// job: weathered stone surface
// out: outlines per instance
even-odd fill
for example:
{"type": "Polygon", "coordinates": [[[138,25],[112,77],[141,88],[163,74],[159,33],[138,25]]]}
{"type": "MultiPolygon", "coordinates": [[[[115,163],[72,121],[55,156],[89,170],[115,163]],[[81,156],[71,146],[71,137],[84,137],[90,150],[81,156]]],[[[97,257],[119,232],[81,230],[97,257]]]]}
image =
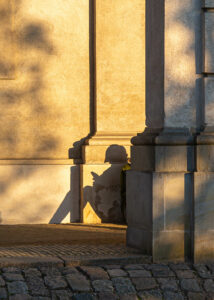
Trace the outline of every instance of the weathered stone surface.
{"type": "Polygon", "coordinates": [[[91,290],[90,283],[83,275],[68,274],[67,276],[66,274],[66,278],[67,280],[69,285],[73,291],[78,292],[86,292],[91,290]]]}
{"type": "Polygon", "coordinates": [[[53,300],[49,297],[46,297],[39,296],[35,297],[32,297],[32,300],[53,300]]]}
{"type": "Polygon", "coordinates": [[[201,290],[201,289],[197,281],[198,280],[192,279],[182,279],[180,283],[181,285],[181,289],[185,291],[194,292],[200,292],[201,290]]]}
{"type": "Polygon", "coordinates": [[[84,294],[75,294],[72,298],[72,300],[97,300],[97,297],[95,295],[91,294],[87,294],[83,293],[84,294]]]}
{"type": "Polygon", "coordinates": [[[29,289],[31,291],[32,295],[36,296],[40,295],[41,296],[48,296],[49,294],[48,290],[47,289],[44,284],[43,279],[41,277],[37,277],[33,276],[35,277],[27,277],[26,281],[29,289]]]}
{"type": "Polygon", "coordinates": [[[151,273],[149,271],[143,270],[131,270],[129,271],[128,272],[130,277],[134,278],[135,277],[151,277],[151,273]]]}
{"type": "Polygon", "coordinates": [[[143,265],[145,269],[152,271],[160,271],[164,270],[163,271],[165,270],[170,271],[170,269],[168,265],[164,264],[145,264],[143,265]]]}
{"type": "Polygon", "coordinates": [[[127,273],[121,269],[110,269],[112,270],[108,270],[108,273],[110,277],[126,277],[127,275],[127,273]]]}
{"type": "Polygon", "coordinates": [[[161,270],[153,270],[152,273],[154,277],[174,277],[175,275],[171,270],[163,269],[161,270]]]}
{"type": "Polygon", "coordinates": [[[170,268],[173,270],[189,270],[190,269],[189,265],[185,264],[179,264],[181,263],[177,264],[170,264],[170,268]]]}
{"type": "Polygon", "coordinates": [[[118,295],[115,294],[111,292],[101,292],[100,294],[99,292],[98,299],[101,300],[117,300],[119,299],[118,295]]]}
{"type": "Polygon", "coordinates": [[[176,292],[177,293],[169,291],[165,291],[164,294],[164,300],[174,300],[172,299],[177,300],[183,300],[185,299],[183,295],[179,292],[180,293],[176,292]]]}
{"type": "Polygon", "coordinates": [[[214,187],[212,183],[214,179],[214,173],[210,172],[198,172],[194,174],[194,191],[195,195],[194,214],[195,218],[194,223],[194,231],[195,229],[194,237],[194,257],[196,263],[203,263],[208,261],[212,262],[214,258],[214,233],[213,210],[213,200],[214,187]]]}
{"type": "Polygon", "coordinates": [[[195,264],[194,267],[200,277],[206,279],[210,278],[214,278],[214,274],[211,273],[209,269],[208,269],[206,265],[200,264],[195,264]]]}
{"type": "Polygon", "coordinates": [[[78,270],[74,267],[64,267],[66,268],[62,268],[62,273],[63,275],[74,274],[78,274],[76,275],[80,274],[78,270]]]}
{"type": "Polygon", "coordinates": [[[49,297],[35,296],[37,297],[32,297],[32,300],[53,300],[49,297]]]}
{"type": "Polygon", "coordinates": [[[94,280],[96,281],[92,281],[93,288],[94,288],[96,292],[112,292],[114,289],[111,281],[109,280],[94,280]]]}
{"type": "Polygon", "coordinates": [[[158,288],[158,284],[156,282],[154,278],[132,278],[132,282],[133,282],[137,290],[138,291],[150,289],[153,289],[158,288]]]}
{"type": "Polygon", "coordinates": [[[210,263],[207,265],[211,272],[214,273],[214,263],[210,263]]]}
{"type": "Polygon", "coordinates": [[[51,276],[60,276],[61,274],[60,270],[58,268],[54,267],[40,267],[40,270],[42,274],[48,276],[48,275],[51,276]]]}
{"type": "Polygon", "coordinates": [[[59,300],[57,299],[64,300],[70,300],[73,294],[71,291],[65,290],[55,290],[57,291],[52,291],[51,295],[51,299],[54,300],[59,300]]]}
{"type": "Polygon", "coordinates": [[[7,292],[5,288],[0,288],[0,299],[7,299],[7,292]]]}
{"type": "MultiPolygon", "coordinates": [[[[19,294],[11,296],[10,295],[9,300],[33,300],[33,297],[29,295],[23,294],[19,294]]],[[[38,298],[37,300],[39,300],[38,298]]]]}
{"type": "Polygon", "coordinates": [[[140,270],[144,269],[143,265],[139,264],[131,264],[127,265],[123,268],[128,271],[129,270],[140,270]]]}
{"type": "Polygon", "coordinates": [[[127,295],[120,295],[120,300],[138,300],[138,298],[136,294],[131,294],[127,295]]]}
{"type": "Polygon", "coordinates": [[[62,276],[46,276],[44,279],[46,285],[51,289],[56,289],[65,288],[67,287],[67,283],[66,282],[62,276]]]}
{"type": "Polygon", "coordinates": [[[157,289],[153,290],[147,291],[144,291],[139,293],[139,297],[140,296],[142,300],[162,300],[163,298],[161,291],[157,289]]]}
{"type": "Polygon", "coordinates": [[[107,265],[103,266],[106,270],[117,269],[121,269],[121,265],[107,265]]]}
{"type": "Polygon", "coordinates": [[[1,287],[5,286],[5,282],[3,278],[2,277],[1,275],[0,277],[0,287],[1,287]]]}
{"type": "Polygon", "coordinates": [[[82,271],[88,275],[86,276],[89,276],[91,280],[98,280],[105,279],[109,279],[108,273],[101,268],[99,267],[81,267],[82,271]]]}
{"type": "Polygon", "coordinates": [[[131,294],[136,292],[136,291],[132,283],[131,283],[130,279],[122,277],[116,277],[118,278],[113,278],[112,281],[115,288],[118,294],[131,294]]]}
{"type": "Polygon", "coordinates": [[[175,272],[177,276],[177,277],[182,279],[183,278],[194,278],[195,276],[194,271],[190,270],[176,270],[175,272]]]}
{"type": "Polygon", "coordinates": [[[16,267],[4,267],[6,268],[2,268],[2,271],[5,273],[21,273],[21,269],[20,269],[16,267]]]}
{"type": "Polygon", "coordinates": [[[212,279],[208,279],[204,281],[204,289],[208,292],[213,292],[214,294],[214,281],[212,279]]]}
{"type": "Polygon", "coordinates": [[[28,288],[25,282],[21,281],[15,281],[7,283],[8,290],[10,294],[27,294],[28,292],[28,288]]]}
{"type": "Polygon", "coordinates": [[[158,278],[157,280],[160,284],[161,285],[161,289],[165,291],[174,291],[172,292],[178,291],[179,287],[178,286],[178,281],[174,279],[170,278],[158,278]]]}
{"type": "Polygon", "coordinates": [[[41,273],[38,269],[34,268],[25,268],[27,269],[23,269],[23,271],[25,275],[25,277],[40,277],[41,275],[41,273]]]}
{"type": "Polygon", "coordinates": [[[3,275],[6,281],[24,281],[24,279],[22,275],[20,274],[7,273],[3,273],[3,275]]]}
{"type": "Polygon", "coordinates": [[[205,300],[206,298],[205,294],[201,293],[193,292],[189,292],[188,295],[188,299],[191,300],[205,300]]]}

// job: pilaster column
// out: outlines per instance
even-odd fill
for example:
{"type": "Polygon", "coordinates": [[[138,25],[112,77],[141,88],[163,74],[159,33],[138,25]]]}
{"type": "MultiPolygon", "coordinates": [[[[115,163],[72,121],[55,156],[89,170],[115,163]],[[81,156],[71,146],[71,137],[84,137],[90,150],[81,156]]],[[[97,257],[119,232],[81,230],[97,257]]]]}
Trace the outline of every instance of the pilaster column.
{"type": "Polygon", "coordinates": [[[149,0],[146,7],[146,60],[147,64],[146,71],[146,123],[147,127],[144,132],[131,140],[133,144],[131,153],[132,169],[127,176],[127,216],[128,220],[127,245],[143,250],[141,251],[152,256],[154,261],[174,260],[183,261],[193,256],[194,183],[194,173],[196,169],[195,158],[195,136],[202,123],[200,112],[203,92],[202,68],[201,70],[202,55],[200,46],[202,42],[201,33],[201,0],[174,1],[168,0],[157,1],[149,0]]]}
{"type": "Polygon", "coordinates": [[[204,81],[204,95],[203,110],[202,110],[204,121],[203,130],[197,138],[197,148],[196,152],[197,164],[197,171],[194,176],[194,188],[195,198],[194,213],[195,221],[194,244],[194,257],[196,261],[202,262],[213,261],[214,259],[214,184],[214,113],[214,49],[213,35],[214,33],[214,2],[207,0],[203,2],[204,36],[204,65],[203,69],[204,81]]]}
{"type": "Polygon", "coordinates": [[[87,141],[83,147],[83,157],[81,191],[82,189],[82,221],[87,222],[122,222],[120,187],[120,179],[121,169],[127,161],[127,157],[130,157],[130,152],[131,138],[145,126],[144,110],[145,104],[145,1],[139,0],[107,0],[99,0],[94,2],[95,26],[94,32],[95,36],[95,53],[94,96],[94,120],[95,134],[87,141]]]}

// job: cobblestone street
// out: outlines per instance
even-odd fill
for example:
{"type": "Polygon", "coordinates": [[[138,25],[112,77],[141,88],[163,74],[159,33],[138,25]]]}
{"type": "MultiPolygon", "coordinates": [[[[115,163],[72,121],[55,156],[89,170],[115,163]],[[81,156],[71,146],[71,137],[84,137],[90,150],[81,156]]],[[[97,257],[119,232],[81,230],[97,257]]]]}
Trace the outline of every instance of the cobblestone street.
{"type": "Polygon", "coordinates": [[[205,299],[214,299],[214,264],[206,265],[174,264],[136,264],[114,265],[90,266],[64,266],[57,263],[57,266],[15,267],[9,267],[1,268],[0,283],[0,299],[23,300],[41,300],[56,299],[65,300],[69,299],[80,300],[111,300],[118,299],[122,300],[153,299],[177,300],[186,299],[194,300],[205,299]]]}

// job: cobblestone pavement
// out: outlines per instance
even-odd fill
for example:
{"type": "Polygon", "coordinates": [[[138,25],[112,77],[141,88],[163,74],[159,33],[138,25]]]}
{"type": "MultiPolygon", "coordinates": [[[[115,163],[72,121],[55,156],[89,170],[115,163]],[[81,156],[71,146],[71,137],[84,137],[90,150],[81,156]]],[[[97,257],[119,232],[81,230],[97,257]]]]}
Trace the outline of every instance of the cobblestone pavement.
{"type": "Polygon", "coordinates": [[[0,269],[0,299],[21,300],[40,300],[57,299],[64,300],[68,299],[79,300],[111,300],[118,299],[122,300],[157,299],[174,300],[189,299],[193,300],[204,299],[214,299],[214,264],[206,265],[174,264],[127,264],[125,265],[82,266],[55,266],[17,267],[6,267],[0,269]]]}

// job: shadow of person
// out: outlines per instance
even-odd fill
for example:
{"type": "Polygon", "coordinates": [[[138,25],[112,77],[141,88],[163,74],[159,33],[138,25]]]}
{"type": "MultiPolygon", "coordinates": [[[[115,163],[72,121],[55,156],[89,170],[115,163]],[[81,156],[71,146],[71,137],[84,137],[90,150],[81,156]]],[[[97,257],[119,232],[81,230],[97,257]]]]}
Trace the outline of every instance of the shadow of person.
{"type": "Polygon", "coordinates": [[[105,163],[110,163],[110,168],[108,164],[102,166],[93,166],[93,171],[91,173],[93,183],[92,187],[88,185],[84,187],[83,192],[83,222],[84,218],[89,224],[92,220],[93,222],[92,218],[99,220],[103,223],[124,223],[124,218],[121,207],[122,206],[121,191],[121,172],[124,165],[127,164],[127,155],[125,147],[118,145],[112,145],[106,150],[105,159],[105,163]],[[96,215],[95,217],[91,217],[92,213],[96,215]],[[100,175],[100,170],[104,171],[100,175]],[[97,167],[98,173],[95,172],[97,167]]]}

